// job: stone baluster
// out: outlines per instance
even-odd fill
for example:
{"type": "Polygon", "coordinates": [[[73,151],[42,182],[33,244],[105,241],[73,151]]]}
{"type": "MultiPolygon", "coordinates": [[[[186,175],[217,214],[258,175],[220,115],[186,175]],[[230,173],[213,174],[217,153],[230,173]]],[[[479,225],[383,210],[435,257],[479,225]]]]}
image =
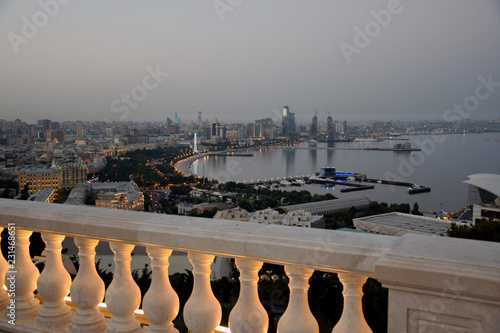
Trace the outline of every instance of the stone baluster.
{"type": "Polygon", "coordinates": [[[114,254],[115,270],[112,281],[105,294],[106,305],[108,309],[112,314],[111,322],[108,324],[106,332],[111,333],[116,333],[120,332],[127,333],[137,333],[142,332],[140,322],[135,318],[134,311],[139,307],[141,299],[141,293],[139,288],[133,279],[131,273],[131,255],[134,245],[128,244],[110,242],[110,246],[114,254]]]}
{"type": "Polygon", "coordinates": [[[61,251],[62,247],[61,244],[65,237],[64,235],[60,235],[48,233],[42,233],[42,238],[46,244],[46,261],[45,266],[38,280],[38,285],[37,289],[38,293],[43,300],[42,306],[38,314],[37,322],[40,326],[45,327],[62,326],[70,322],[72,317],[71,309],[66,303],[64,299],[68,294],[70,290],[71,281],[71,277],[64,267],[62,262],[61,251]]]}
{"type": "Polygon", "coordinates": [[[176,333],[179,331],[174,328],[172,322],[178,314],[179,308],[179,300],[177,295],[170,284],[168,272],[169,262],[169,258],[172,252],[171,250],[152,247],[148,247],[147,252],[151,259],[152,275],[152,280],[151,285],[143,300],[143,308],[146,319],[150,321],[150,333],[176,333]]]}
{"type": "MultiPolygon", "coordinates": [[[[15,296],[11,299],[15,301],[15,320],[31,319],[36,317],[40,307],[39,301],[34,298],[34,292],[37,288],[37,280],[40,274],[37,268],[32,262],[29,251],[29,241],[32,231],[17,229],[15,231],[15,264],[10,266],[5,278],[5,284],[9,290],[11,285],[15,288],[15,296]]],[[[7,309],[7,316],[10,312],[9,307],[7,309]]]]}
{"type": "MultiPolygon", "coordinates": [[[[0,290],[0,309],[4,310],[9,303],[10,301],[10,297],[8,296],[9,292],[3,289],[4,283],[1,283],[0,290]]],[[[6,274],[9,268],[9,264],[8,263],[2,254],[0,254],[0,281],[5,281],[6,274]]],[[[11,261],[15,259],[14,255],[11,259],[11,261]]],[[[8,238],[6,238],[5,241],[8,242],[8,238]]],[[[14,236],[15,235],[15,231],[13,231],[14,236]]]]}
{"type": "Polygon", "coordinates": [[[188,258],[193,266],[194,284],[192,293],[185,305],[183,315],[185,323],[189,330],[193,333],[212,333],[219,324],[222,316],[222,310],[219,303],[213,294],[210,282],[210,275],[211,271],[210,266],[214,259],[213,255],[194,253],[189,253],[188,258]]]}
{"type": "Polygon", "coordinates": [[[313,269],[303,268],[292,266],[285,266],[285,271],[290,279],[289,285],[290,291],[290,296],[289,303],[285,312],[279,321],[277,329],[278,333],[303,333],[301,332],[315,333],[319,332],[319,327],[317,322],[310,310],[308,302],[308,292],[309,286],[308,281],[314,271],[313,269]]]}
{"type": "Polygon", "coordinates": [[[259,299],[257,285],[259,278],[258,273],[263,263],[258,261],[238,258],[235,263],[240,271],[240,282],[241,286],[239,298],[235,306],[232,310],[229,317],[229,327],[232,333],[249,333],[247,332],[263,333],[267,332],[269,322],[267,313],[259,299]]]}
{"type": "Polygon", "coordinates": [[[104,283],[97,273],[95,265],[95,248],[99,241],[97,240],[81,238],[75,238],[75,243],[79,249],[79,268],[78,273],[73,282],[70,289],[71,298],[73,303],[77,308],[76,313],[72,320],[69,331],[73,333],[104,333],[106,326],[104,315],[99,311],[98,304],[104,299],[105,289],[104,283]]]}
{"type": "Polygon", "coordinates": [[[364,277],[341,273],[338,274],[340,280],[343,285],[344,306],[341,318],[334,328],[332,333],[357,332],[362,333],[368,333],[373,332],[367,324],[364,317],[362,307],[362,299],[363,293],[362,288],[368,277],[364,277]]]}

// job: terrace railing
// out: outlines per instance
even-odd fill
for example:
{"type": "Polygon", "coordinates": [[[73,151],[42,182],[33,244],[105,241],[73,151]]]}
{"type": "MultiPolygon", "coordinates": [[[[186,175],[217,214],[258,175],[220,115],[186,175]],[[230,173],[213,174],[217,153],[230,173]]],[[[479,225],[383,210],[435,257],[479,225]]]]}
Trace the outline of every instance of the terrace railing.
{"type": "Polygon", "coordinates": [[[500,326],[500,244],[443,237],[406,234],[402,237],[396,237],[305,228],[278,226],[104,209],[86,206],[73,206],[0,199],[0,225],[7,228],[8,257],[0,257],[0,278],[5,277],[5,292],[0,292],[0,306],[7,311],[0,321],[0,332],[175,332],[172,322],[180,310],[178,297],[170,285],[168,273],[169,257],[173,249],[186,252],[193,267],[194,283],[192,293],[183,310],[185,324],[192,333],[221,332],[267,332],[268,318],[257,293],[258,272],[264,262],[284,265],[289,279],[290,296],[288,305],[278,324],[278,332],[318,333],[318,325],[309,308],[307,295],[309,278],[315,270],[337,273],[343,285],[344,305],[342,316],[332,332],[372,332],[364,319],[361,303],[363,285],[368,277],[375,278],[389,289],[388,333],[461,332],[497,333],[500,326]],[[215,256],[233,257],[240,272],[241,288],[239,298],[229,317],[229,328],[220,328],[221,308],[210,287],[210,266],[215,256]],[[131,275],[131,252],[135,245],[145,246],[151,259],[152,283],[142,300],[142,309],[137,311],[141,301],[141,294],[131,275]],[[95,269],[95,247],[99,241],[108,241],[114,254],[115,268],[113,279],[107,290],[95,269]],[[66,236],[73,237],[79,250],[79,270],[73,281],[63,265],[61,258],[61,244],[66,236]],[[46,264],[40,275],[29,254],[29,238],[33,231],[40,232],[46,245],[46,264]],[[105,297],[105,308],[99,305],[105,297]]]}

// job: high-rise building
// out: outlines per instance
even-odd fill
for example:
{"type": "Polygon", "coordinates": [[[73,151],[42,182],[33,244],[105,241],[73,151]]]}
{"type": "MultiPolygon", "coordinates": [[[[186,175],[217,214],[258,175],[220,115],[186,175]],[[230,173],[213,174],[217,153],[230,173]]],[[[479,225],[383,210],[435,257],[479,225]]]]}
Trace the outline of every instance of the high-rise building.
{"type": "Polygon", "coordinates": [[[52,121],[48,119],[44,119],[42,120],[38,120],[37,123],[38,127],[43,129],[46,130],[50,129],[51,122],[52,121]]]}
{"type": "Polygon", "coordinates": [[[335,132],[333,118],[330,116],[332,115],[328,115],[327,120],[327,134],[328,140],[333,140],[334,138],[334,134],[335,132]]]}
{"type": "Polygon", "coordinates": [[[77,135],[78,138],[82,138],[85,137],[86,134],[85,127],[84,125],[77,125],[76,131],[77,135]]]}
{"type": "Polygon", "coordinates": [[[282,135],[286,137],[290,137],[291,134],[296,132],[295,114],[289,111],[289,107],[284,105],[283,109],[282,126],[282,135]]]}
{"type": "Polygon", "coordinates": [[[317,136],[317,115],[315,114],[312,119],[311,132],[311,137],[313,137],[313,138],[317,136]]]}
{"type": "Polygon", "coordinates": [[[269,139],[273,135],[270,135],[273,124],[272,118],[264,118],[266,119],[255,120],[254,124],[253,125],[253,131],[252,136],[254,137],[261,138],[265,138],[269,139]]]}
{"type": "Polygon", "coordinates": [[[194,134],[193,147],[193,151],[196,152],[198,152],[197,138],[197,134],[195,132],[194,134]]]}
{"type": "Polygon", "coordinates": [[[46,133],[46,140],[49,141],[64,142],[65,133],[64,130],[60,129],[56,129],[58,130],[47,130],[46,133]]]}
{"type": "Polygon", "coordinates": [[[202,112],[201,109],[198,113],[198,123],[202,123],[202,112]]]}
{"type": "Polygon", "coordinates": [[[175,112],[174,119],[174,124],[179,124],[179,121],[177,112],[175,112]]]}
{"type": "Polygon", "coordinates": [[[120,126],[120,134],[121,136],[125,136],[130,135],[130,131],[129,127],[125,124],[124,124],[120,126]]]}

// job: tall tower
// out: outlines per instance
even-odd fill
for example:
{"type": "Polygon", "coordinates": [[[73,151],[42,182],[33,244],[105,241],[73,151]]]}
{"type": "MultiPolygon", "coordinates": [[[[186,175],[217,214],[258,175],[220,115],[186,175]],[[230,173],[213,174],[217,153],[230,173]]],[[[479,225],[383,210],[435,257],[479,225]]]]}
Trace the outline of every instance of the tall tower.
{"type": "Polygon", "coordinates": [[[316,112],[312,119],[311,132],[311,137],[313,137],[313,138],[317,136],[317,114],[316,112]]]}
{"type": "Polygon", "coordinates": [[[178,116],[177,112],[175,112],[174,119],[174,123],[177,124],[178,124],[178,116]]]}
{"type": "Polygon", "coordinates": [[[197,141],[197,135],[198,134],[194,133],[194,139],[193,150],[196,154],[198,152],[197,141]]]}
{"type": "Polygon", "coordinates": [[[283,109],[283,118],[287,117],[289,112],[289,108],[288,106],[284,106],[283,109]]]}
{"type": "Polygon", "coordinates": [[[290,129],[289,124],[289,108],[288,106],[284,106],[283,108],[282,125],[282,135],[286,137],[287,136],[289,136],[290,129]]]}
{"type": "Polygon", "coordinates": [[[334,126],[333,119],[330,114],[329,114],[327,118],[327,130],[328,140],[333,140],[334,138],[334,126]]]}
{"type": "Polygon", "coordinates": [[[199,110],[198,115],[198,123],[202,123],[202,112],[203,111],[199,110]]]}

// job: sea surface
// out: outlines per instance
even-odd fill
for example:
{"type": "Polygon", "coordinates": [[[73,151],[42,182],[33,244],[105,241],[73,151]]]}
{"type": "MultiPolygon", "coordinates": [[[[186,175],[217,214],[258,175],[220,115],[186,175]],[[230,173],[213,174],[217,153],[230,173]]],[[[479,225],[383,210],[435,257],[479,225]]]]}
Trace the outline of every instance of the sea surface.
{"type": "Polygon", "coordinates": [[[431,212],[458,210],[478,200],[477,191],[471,191],[468,185],[463,184],[468,175],[479,173],[493,173],[500,174],[500,140],[500,133],[481,133],[477,134],[430,135],[401,137],[409,139],[413,148],[422,148],[420,152],[402,152],[357,150],[365,147],[391,148],[396,143],[409,142],[400,140],[388,140],[376,142],[316,143],[302,143],[295,147],[276,147],[248,150],[254,157],[232,157],[210,156],[197,161],[190,167],[195,174],[220,181],[245,181],[306,175],[311,175],[320,171],[321,167],[336,167],[337,171],[348,171],[365,174],[370,178],[400,180],[431,187],[431,192],[411,195],[407,193],[407,187],[374,184],[376,189],[346,193],[340,193],[341,186],[329,187],[314,184],[297,187],[280,188],[288,190],[305,190],[320,194],[330,193],[337,197],[365,196],[374,201],[393,203],[418,203],[422,211],[431,212]]]}

